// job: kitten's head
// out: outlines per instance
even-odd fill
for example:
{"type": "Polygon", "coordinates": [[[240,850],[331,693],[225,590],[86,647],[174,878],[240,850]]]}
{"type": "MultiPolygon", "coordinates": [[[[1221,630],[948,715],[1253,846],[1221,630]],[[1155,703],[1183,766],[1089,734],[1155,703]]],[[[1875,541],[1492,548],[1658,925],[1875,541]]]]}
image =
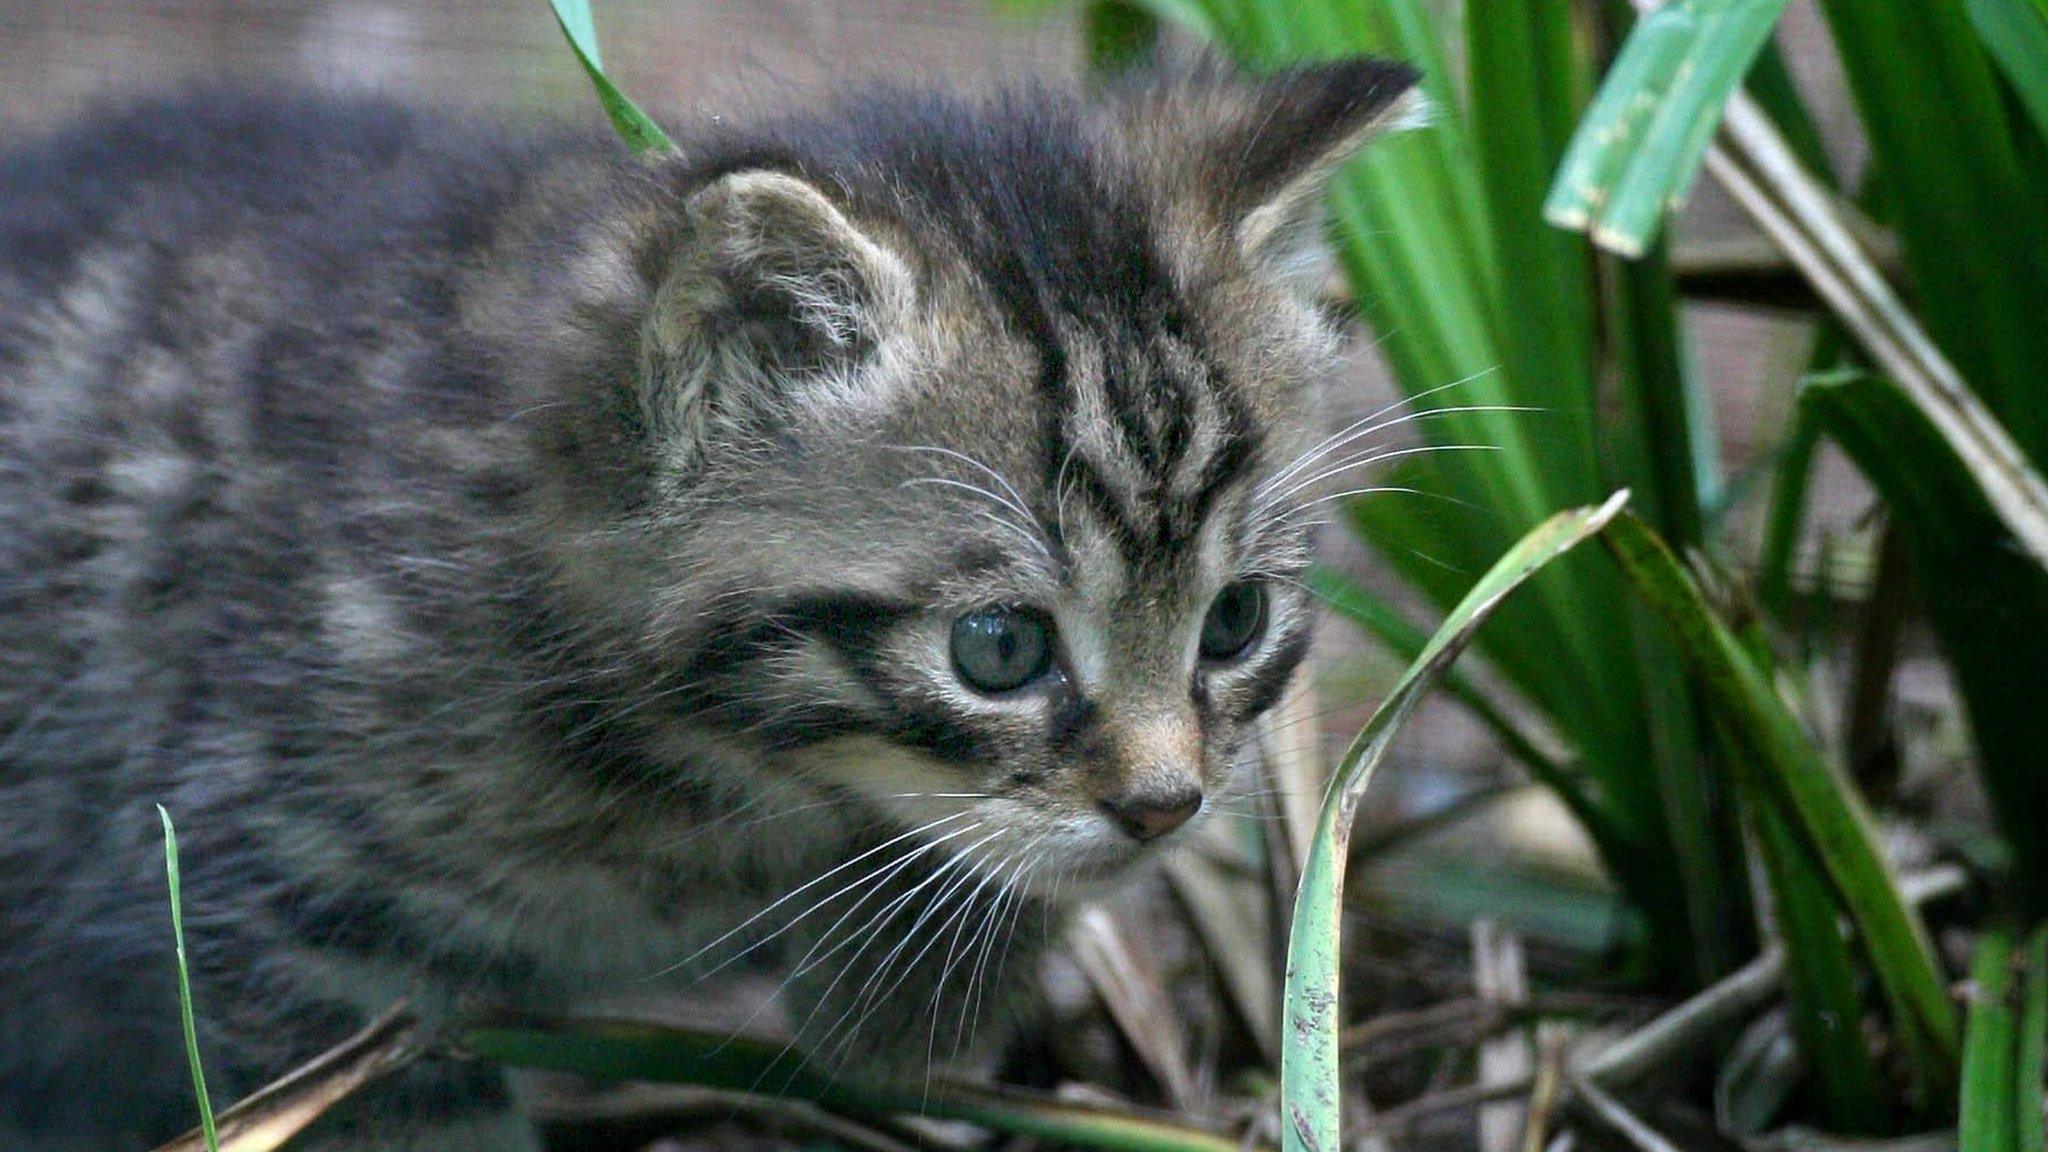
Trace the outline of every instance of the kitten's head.
{"type": "Polygon", "coordinates": [[[1362,59],[1249,78],[1202,68],[1077,100],[1034,92],[975,103],[903,93],[873,96],[826,116],[713,138],[657,168],[668,208],[631,230],[639,341],[618,416],[630,449],[616,449],[605,530],[584,537],[580,593],[612,606],[655,676],[638,711],[655,747],[679,759],[722,756],[734,770],[802,781],[923,842],[943,841],[993,873],[1112,875],[1216,806],[1255,718],[1273,705],[1309,644],[1307,475],[1296,465],[1318,425],[1317,387],[1336,345],[1312,299],[1320,192],[1331,170],[1367,136],[1412,114],[1410,69],[1362,59]]]}

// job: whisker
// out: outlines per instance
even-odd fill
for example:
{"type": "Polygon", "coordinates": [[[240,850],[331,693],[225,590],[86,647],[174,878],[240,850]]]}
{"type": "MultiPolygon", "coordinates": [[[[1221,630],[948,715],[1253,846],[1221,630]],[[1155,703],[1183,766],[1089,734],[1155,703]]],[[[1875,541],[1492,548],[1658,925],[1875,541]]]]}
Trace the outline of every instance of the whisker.
{"type": "MultiPolygon", "coordinates": [[[[929,1091],[929,1074],[931,1066],[935,1061],[939,1008],[943,1002],[944,990],[959,962],[965,959],[966,952],[959,951],[962,934],[970,917],[963,918],[953,931],[942,970],[934,986],[932,1018],[928,1036],[926,1091],[929,1091]]],[[[965,905],[970,908],[974,906],[982,890],[995,880],[1003,862],[999,862],[996,869],[989,870],[966,898],[965,905]]]]}
{"type": "MultiPolygon", "coordinates": [[[[997,901],[998,913],[994,920],[985,945],[969,980],[972,991],[971,1007],[964,1017],[966,1024],[966,1042],[970,1050],[977,1027],[984,993],[989,984],[983,980],[984,974],[990,974],[990,982],[999,979],[999,975],[991,974],[988,965],[992,955],[1006,951],[1025,902],[1022,881],[1035,849],[1035,842],[1024,848],[1005,890],[997,901]],[[1000,912],[1006,900],[1009,905],[1008,913],[1000,912]],[[998,937],[1004,942],[998,947],[998,937]]],[[[962,1042],[956,1028],[955,1059],[962,1042]]],[[[1002,957],[997,956],[998,966],[1002,957]]]]}
{"type": "Polygon", "coordinates": [[[918,938],[924,924],[974,878],[975,873],[963,854],[950,860],[947,869],[958,868],[958,872],[927,904],[925,908],[901,936],[899,941],[864,982],[848,1007],[819,1040],[819,1048],[857,1009],[860,1014],[845,1031],[833,1058],[856,1038],[870,1017],[913,973],[953,920],[972,907],[965,902],[926,939],[924,945],[904,965],[902,973],[884,987],[889,971],[903,951],[918,938]]]}
{"type": "MultiPolygon", "coordinates": [[[[911,864],[921,855],[942,845],[943,839],[926,844],[915,853],[907,855],[881,875],[871,875],[862,882],[868,885],[868,890],[820,935],[794,967],[785,983],[792,982],[841,950],[874,926],[886,915],[916,893],[930,878],[920,882],[907,893],[890,902],[853,932],[848,939],[821,955],[817,955],[837,930],[874,896],[881,892],[888,881],[911,864]]],[[[995,838],[1001,833],[997,831],[969,846],[968,851],[995,838]]],[[[982,827],[980,822],[950,834],[947,838],[982,827]]]]}
{"type": "MultiPolygon", "coordinates": [[[[1044,540],[1041,531],[987,508],[979,508],[979,514],[992,523],[1021,538],[1050,562],[1055,562],[1050,546],[1044,540]]],[[[988,490],[964,482],[942,477],[921,477],[903,481],[898,488],[930,485],[951,488],[980,495],[996,503],[1000,508],[1009,509],[1012,505],[988,490]]],[[[1023,513],[1028,519],[1029,513],[1023,513]]]]}
{"type": "Polygon", "coordinates": [[[1369,435],[1429,419],[1460,414],[1521,412],[1532,413],[1546,410],[1537,406],[1502,404],[1477,404],[1438,407],[1402,414],[1361,427],[1355,424],[1338,438],[1334,438],[1303,454],[1285,470],[1262,483],[1256,491],[1262,496],[1294,474],[1369,435]]]}
{"type": "MultiPolygon", "coordinates": [[[[814,1021],[831,994],[852,970],[873,943],[881,937],[883,928],[923,890],[940,882],[967,858],[965,854],[999,837],[999,830],[962,850],[961,854],[952,856],[932,874],[892,900],[838,946],[818,959],[817,964],[843,950],[857,940],[862,941],[819,995],[812,1011],[795,1031],[792,1038],[801,1037],[814,1021]]],[[[853,1009],[849,1008],[816,1042],[821,1045],[853,1009]]],[[[815,962],[792,973],[784,987],[811,968],[817,967],[815,962]]],[[[898,950],[911,938],[914,929],[904,934],[898,950]]]]}
{"type": "Polygon", "coordinates": [[[695,961],[752,925],[779,907],[817,885],[904,840],[930,831],[954,820],[963,818],[969,814],[963,811],[947,815],[900,834],[853,857],[786,893],[736,926],[682,959],[653,975],[658,977],[675,971],[695,961]]]}
{"type": "Polygon", "coordinates": [[[1350,470],[1403,457],[1453,451],[1500,451],[1502,446],[1490,444],[1448,444],[1444,445],[1419,445],[1406,448],[1374,451],[1323,470],[1305,480],[1297,481],[1284,490],[1270,497],[1262,506],[1267,507],[1285,500],[1318,483],[1350,470]]]}
{"type": "Polygon", "coordinates": [[[922,445],[892,445],[892,450],[930,453],[955,460],[978,470],[996,482],[1009,497],[1008,506],[1028,520],[1033,518],[1028,505],[1016,487],[999,472],[978,460],[958,451],[940,446],[922,445]]]}
{"type": "Polygon", "coordinates": [[[1286,477],[1309,465],[1314,458],[1329,451],[1331,445],[1358,429],[1402,408],[1447,390],[1475,381],[1495,369],[1486,369],[1412,395],[1404,395],[1387,404],[1318,442],[1280,472],[1263,483],[1258,491],[1263,492],[1268,486],[1283,482],[1286,477]]]}

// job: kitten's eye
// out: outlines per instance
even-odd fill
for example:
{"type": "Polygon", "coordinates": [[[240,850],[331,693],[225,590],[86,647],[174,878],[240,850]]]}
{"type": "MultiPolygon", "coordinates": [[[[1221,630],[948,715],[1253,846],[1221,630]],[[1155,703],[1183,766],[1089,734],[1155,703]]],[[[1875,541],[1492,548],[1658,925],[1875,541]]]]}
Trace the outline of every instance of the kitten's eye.
{"type": "Polygon", "coordinates": [[[1264,626],[1266,614],[1266,596],[1262,584],[1240,580],[1226,586],[1212,603],[1203,622],[1199,644],[1202,658],[1213,661],[1228,660],[1241,654],[1258,638],[1264,626]]]}
{"type": "Polygon", "coordinates": [[[1008,609],[989,609],[962,616],[952,624],[951,653],[958,674],[972,687],[984,693],[1001,693],[1020,687],[1043,675],[1050,666],[1050,644],[1045,625],[1030,616],[1008,609]]]}

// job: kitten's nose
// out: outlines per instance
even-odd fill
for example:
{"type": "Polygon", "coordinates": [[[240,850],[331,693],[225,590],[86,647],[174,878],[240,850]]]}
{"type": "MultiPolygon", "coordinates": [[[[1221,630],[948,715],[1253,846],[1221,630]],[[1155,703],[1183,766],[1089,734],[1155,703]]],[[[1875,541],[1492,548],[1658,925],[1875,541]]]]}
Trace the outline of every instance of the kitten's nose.
{"type": "Polygon", "coordinates": [[[1161,837],[1186,823],[1201,807],[1203,797],[1200,789],[1190,786],[1169,792],[1157,793],[1142,793],[1100,800],[1100,806],[1123,831],[1138,841],[1145,842],[1161,837]]]}

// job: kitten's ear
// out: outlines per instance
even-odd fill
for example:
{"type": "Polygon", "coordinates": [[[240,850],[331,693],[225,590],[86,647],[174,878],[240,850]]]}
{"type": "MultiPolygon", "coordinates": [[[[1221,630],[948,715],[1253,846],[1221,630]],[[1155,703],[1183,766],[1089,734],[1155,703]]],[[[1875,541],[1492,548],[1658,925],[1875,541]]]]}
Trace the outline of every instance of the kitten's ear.
{"type": "Polygon", "coordinates": [[[1211,61],[1195,67],[1151,94],[1152,131],[1164,127],[1177,140],[1170,148],[1185,180],[1191,176],[1210,213],[1231,228],[1240,249],[1260,263],[1287,270],[1317,247],[1323,192],[1335,171],[1372,136],[1425,124],[1429,106],[1417,86],[1419,71],[1403,62],[1364,57],[1294,66],[1262,75],[1241,75],[1211,61]]]}
{"type": "Polygon", "coordinates": [[[768,414],[802,401],[806,387],[857,367],[910,313],[916,294],[913,272],[890,243],[861,225],[814,184],[775,170],[746,170],[722,176],[689,196],[684,208],[685,229],[657,296],[644,338],[649,415],[657,428],[696,438],[714,415],[768,414]]]}

